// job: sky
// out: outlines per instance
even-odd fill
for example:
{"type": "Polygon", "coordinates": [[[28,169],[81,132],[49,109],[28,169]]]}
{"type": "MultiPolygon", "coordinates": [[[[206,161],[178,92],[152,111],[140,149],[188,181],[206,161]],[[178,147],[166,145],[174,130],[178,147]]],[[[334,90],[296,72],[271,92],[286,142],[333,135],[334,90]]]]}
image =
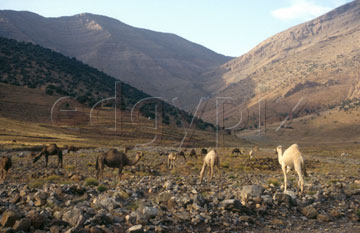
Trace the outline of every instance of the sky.
{"type": "Polygon", "coordinates": [[[178,1],[170,0],[87,0],[0,0],[0,10],[26,10],[48,17],[72,16],[81,13],[90,13],[104,15],[114,18],[132,26],[162,32],[174,33],[186,39],[204,46],[218,53],[230,56],[237,57],[249,51],[259,43],[269,37],[288,28],[315,18],[335,8],[351,1],[352,0],[182,0],[178,1]]]}

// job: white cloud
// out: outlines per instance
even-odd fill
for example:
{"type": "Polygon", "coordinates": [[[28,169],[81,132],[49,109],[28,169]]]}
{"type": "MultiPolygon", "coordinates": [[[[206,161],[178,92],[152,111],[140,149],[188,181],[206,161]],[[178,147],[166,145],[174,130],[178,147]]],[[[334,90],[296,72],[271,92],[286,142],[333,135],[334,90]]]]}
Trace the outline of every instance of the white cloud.
{"type": "Polygon", "coordinates": [[[309,20],[321,15],[331,10],[332,8],[319,5],[311,1],[307,0],[293,0],[291,6],[277,9],[271,12],[273,16],[274,17],[284,21],[299,19],[304,20],[309,20]]]}

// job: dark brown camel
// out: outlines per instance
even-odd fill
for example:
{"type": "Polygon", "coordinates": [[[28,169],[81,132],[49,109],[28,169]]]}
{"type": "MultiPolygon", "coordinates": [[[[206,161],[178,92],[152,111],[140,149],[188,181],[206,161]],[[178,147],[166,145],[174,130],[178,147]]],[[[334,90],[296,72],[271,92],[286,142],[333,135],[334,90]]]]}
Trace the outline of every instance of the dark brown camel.
{"type": "Polygon", "coordinates": [[[130,160],[124,152],[117,151],[116,149],[110,149],[108,152],[99,154],[96,161],[96,168],[97,172],[96,176],[98,180],[102,178],[102,174],[105,167],[105,165],[111,168],[117,168],[119,169],[118,174],[120,181],[122,176],[122,171],[125,165],[126,166],[131,166],[136,164],[143,156],[143,152],[137,152],[135,160],[130,160]]]}
{"type": "Polygon", "coordinates": [[[8,157],[5,157],[1,158],[0,164],[1,174],[1,180],[5,181],[8,173],[8,171],[12,166],[12,162],[10,158],[8,157]]]}
{"type": "Polygon", "coordinates": [[[185,159],[183,160],[186,161],[185,153],[182,151],[181,151],[177,153],[177,156],[181,156],[185,159]]]}
{"type": "Polygon", "coordinates": [[[34,163],[40,159],[43,154],[45,157],[45,167],[47,167],[48,161],[48,156],[55,155],[59,156],[58,157],[58,162],[57,166],[58,168],[60,164],[61,169],[63,166],[63,162],[62,158],[63,156],[62,151],[56,144],[52,144],[48,146],[45,146],[39,154],[34,157],[33,163],[34,163]]]}
{"type": "Polygon", "coordinates": [[[195,157],[197,159],[198,158],[196,153],[195,149],[192,149],[190,152],[189,157],[195,157]]]}
{"type": "Polygon", "coordinates": [[[239,156],[239,154],[242,155],[243,154],[238,148],[234,148],[232,151],[232,154],[236,154],[235,153],[239,156]]]}

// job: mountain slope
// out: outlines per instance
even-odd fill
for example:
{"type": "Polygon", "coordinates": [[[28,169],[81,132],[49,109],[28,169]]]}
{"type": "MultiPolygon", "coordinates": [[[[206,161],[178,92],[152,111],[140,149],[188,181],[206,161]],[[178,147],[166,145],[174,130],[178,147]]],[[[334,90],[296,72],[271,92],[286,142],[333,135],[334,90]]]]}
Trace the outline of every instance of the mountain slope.
{"type": "MultiPolygon", "coordinates": [[[[302,99],[301,107],[296,110],[298,115],[325,110],[331,107],[340,105],[342,101],[360,96],[360,77],[359,73],[360,63],[360,1],[357,0],[336,9],[314,20],[298,25],[267,39],[246,54],[230,61],[223,65],[213,72],[208,74],[208,78],[214,80],[208,91],[213,91],[218,96],[229,96],[235,98],[234,102],[238,106],[242,103],[244,108],[254,106],[254,112],[259,100],[266,101],[271,112],[267,117],[272,117],[279,121],[285,118],[287,113],[291,112],[293,107],[302,99]]],[[[208,109],[207,119],[213,119],[215,109],[208,109]]]]}
{"type": "Polygon", "coordinates": [[[53,49],[68,56],[75,57],[82,61],[99,69],[114,77],[126,82],[154,96],[161,96],[167,98],[179,97],[182,103],[188,106],[194,105],[197,101],[195,97],[209,95],[201,88],[202,84],[201,74],[227,62],[230,58],[216,53],[204,47],[190,42],[173,34],[163,33],[132,27],[112,18],[90,14],[81,14],[69,17],[51,18],[46,18],[30,12],[0,11],[0,36],[31,42],[53,49]]]}
{"type": "MultiPolygon", "coordinates": [[[[139,101],[150,97],[150,95],[138,90],[130,85],[117,80],[94,68],[82,63],[74,58],[70,58],[49,49],[42,48],[41,46],[0,37],[0,83],[10,84],[16,86],[42,90],[42,93],[36,92],[28,92],[29,96],[26,100],[31,101],[32,96],[36,96],[32,104],[36,105],[43,106],[46,101],[41,99],[53,96],[49,99],[55,100],[63,96],[69,96],[76,100],[80,103],[89,107],[97,106],[101,106],[99,101],[116,96],[116,102],[112,101],[104,102],[103,106],[112,106],[116,103],[118,109],[130,111],[139,101]]],[[[164,102],[160,101],[162,108],[157,110],[162,113],[162,123],[169,125],[176,125],[181,126],[181,119],[191,123],[192,115],[184,111],[178,109],[164,102]]],[[[0,107],[0,116],[15,118],[17,114],[20,119],[24,118],[19,112],[14,101],[9,93],[4,97],[0,91],[0,96],[2,100],[0,107]]],[[[138,104],[140,113],[146,117],[154,118],[155,112],[153,104],[149,103],[144,105],[138,104]]],[[[213,127],[212,125],[197,119],[193,123],[200,128],[205,129],[209,126],[213,127]]],[[[45,117],[49,119],[51,113],[49,110],[45,117]]],[[[37,111],[37,109],[31,106],[29,110],[37,111]]],[[[42,112],[47,111],[48,107],[42,108],[42,112]]]]}

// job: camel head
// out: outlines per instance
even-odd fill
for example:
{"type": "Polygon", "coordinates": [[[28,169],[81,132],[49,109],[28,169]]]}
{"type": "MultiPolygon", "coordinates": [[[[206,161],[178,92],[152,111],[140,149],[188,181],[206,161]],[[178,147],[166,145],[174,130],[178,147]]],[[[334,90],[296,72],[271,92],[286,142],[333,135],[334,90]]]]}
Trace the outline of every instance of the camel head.
{"type": "Polygon", "coordinates": [[[278,146],[277,147],[275,151],[275,154],[280,155],[282,155],[282,146],[280,145],[278,146]]]}
{"type": "Polygon", "coordinates": [[[37,162],[41,157],[42,153],[42,152],[38,152],[40,153],[34,155],[32,154],[30,155],[34,158],[33,163],[37,162]]]}

